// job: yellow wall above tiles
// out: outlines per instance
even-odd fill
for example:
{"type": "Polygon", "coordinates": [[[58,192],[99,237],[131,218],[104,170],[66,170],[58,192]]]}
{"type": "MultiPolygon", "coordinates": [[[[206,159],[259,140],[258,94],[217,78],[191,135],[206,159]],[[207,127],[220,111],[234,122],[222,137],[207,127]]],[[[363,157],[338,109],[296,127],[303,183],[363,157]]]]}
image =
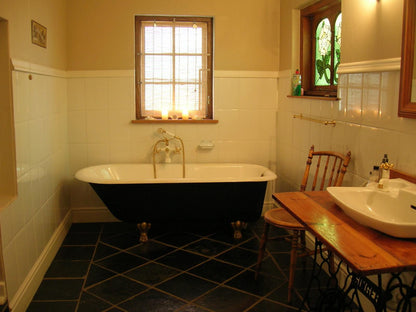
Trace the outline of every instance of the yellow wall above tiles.
{"type": "Polygon", "coordinates": [[[279,1],[272,0],[243,1],[239,0],[198,0],[194,1],[186,0],[87,0],[72,0],[67,2],[68,8],[68,70],[75,70],[134,69],[134,15],[146,14],[165,15],[185,15],[214,16],[215,38],[215,70],[277,71],[278,67],[278,45],[279,1]]]}
{"type": "Polygon", "coordinates": [[[5,1],[0,1],[0,17],[9,20],[10,44],[10,57],[39,65],[47,66],[58,69],[66,69],[67,56],[66,41],[66,0],[7,0],[5,1]],[[39,23],[47,28],[47,49],[43,48],[31,43],[31,21],[32,19],[39,23]]]}

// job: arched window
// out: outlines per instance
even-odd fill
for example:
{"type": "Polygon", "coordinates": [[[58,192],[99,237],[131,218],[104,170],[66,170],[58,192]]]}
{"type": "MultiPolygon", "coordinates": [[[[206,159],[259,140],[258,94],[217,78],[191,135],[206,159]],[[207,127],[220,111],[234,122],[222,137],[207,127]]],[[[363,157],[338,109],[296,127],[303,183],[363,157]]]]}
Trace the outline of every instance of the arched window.
{"type": "Polygon", "coordinates": [[[332,61],[331,57],[332,47],[331,37],[332,37],[331,27],[328,17],[320,21],[316,29],[315,42],[315,81],[315,86],[329,86],[331,83],[331,65],[332,61]]]}
{"type": "Polygon", "coordinates": [[[302,85],[305,95],[318,96],[325,96],[336,97],[337,93],[338,76],[337,71],[340,62],[341,56],[340,50],[341,46],[341,25],[342,19],[341,8],[341,4],[339,0],[323,0],[301,10],[301,63],[302,85]]]}

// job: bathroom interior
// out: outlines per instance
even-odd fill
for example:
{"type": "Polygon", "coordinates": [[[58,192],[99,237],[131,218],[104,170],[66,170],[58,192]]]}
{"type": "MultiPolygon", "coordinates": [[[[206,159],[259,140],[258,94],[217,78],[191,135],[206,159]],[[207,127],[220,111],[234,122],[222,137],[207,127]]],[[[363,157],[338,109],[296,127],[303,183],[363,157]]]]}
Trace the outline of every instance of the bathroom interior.
{"type": "Polygon", "coordinates": [[[385,153],[398,169],[416,176],[416,120],[398,116],[403,10],[403,0],[342,0],[342,54],[339,70],[338,100],[287,97],[291,94],[291,77],[299,65],[299,9],[315,1],[303,0],[207,1],[59,0],[8,0],[0,2],[1,121],[2,125],[1,152],[1,179],[0,218],[2,266],[0,293],[6,296],[11,311],[25,311],[41,282],[43,277],[72,224],[116,221],[88,184],[74,180],[74,173],[84,167],[108,163],[151,163],[153,145],[159,137],[157,123],[131,123],[136,116],[135,93],[134,16],[138,14],[208,16],[214,17],[214,119],[219,122],[210,124],[164,124],[163,128],[183,138],[188,163],[250,163],[264,166],[276,173],[277,179],[265,195],[264,210],[274,206],[270,193],[298,190],[304,169],[305,158],[311,145],[317,150],[351,151],[353,156],[343,183],[347,186],[360,186],[365,184],[374,165],[379,164],[385,153]],[[41,47],[31,42],[31,23],[32,19],[47,27],[47,48],[41,47]],[[335,127],[292,117],[300,114],[320,120],[336,121],[335,127]],[[202,141],[213,143],[213,149],[198,148],[202,141]]]}

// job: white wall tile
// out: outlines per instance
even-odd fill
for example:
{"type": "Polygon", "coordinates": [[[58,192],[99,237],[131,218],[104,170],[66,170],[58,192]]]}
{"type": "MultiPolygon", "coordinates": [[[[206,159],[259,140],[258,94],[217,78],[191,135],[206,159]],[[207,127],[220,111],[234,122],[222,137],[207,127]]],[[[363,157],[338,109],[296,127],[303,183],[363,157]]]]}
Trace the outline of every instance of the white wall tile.
{"type": "Polygon", "coordinates": [[[87,142],[91,144],[103,143],[108,142],[110,138],[109,135],[110,133],[109,128],[109,110],[105,109],[95,110],[86,110],[86,126],[87,142]]]}
{"type": "Polygon", "coordinates": [[[99,109],[108,108],[109,100],[108,93],[109,82],[107,78],[94,78],[90,79],[85,79],[85,105],[86,109],[99,109]]]}
{"type": "Polygon", "coordinates": [[[296,185],[294,177],[299,177],[299,172],[297,168],[303,167],[303,157],[296,159],[301,152],[306,157],[306,148],[309,142],[315,144],[318,149],[329,149],[344,153],[350,150],[352,154],[352,160],[348,168],[348,173],[344,182],[348,185],[361,185],[368,177],[369,171],[380,162],[385,153],[389,154],[389,158],[398,168],[411,173],[416,173],[416,163],[413,156],[416,151],[413,143],[416,137],[416,121],[410,119],[397,117],[398,93],[398,71],[392,72],[379,72],[359,74],[340,74],[338,93],[342,101],[322,103],[318,106],[312,101],[295,99],[296,101],[279,96],[279,109],[277,128],[277,162],[278,174],[281,178],[278,185],[286,190],[291,185],[296,185]],[[324,120],[332,118],[336,121],[336,126],[329,128],[319,124],[304,120],[292,120],[290,114],[301,112],[302,108],[306,115],[311,116],[324,120]],[[286,108],[289,112],[281,112],[280,107],[286,108]],[[308,103],[311,111],[307,115],[308,103]],[[289,123],[292,123],[293,131],[290,127],[289,123]],[[289,136],[294,139],[289,141],[289,136]]]}
{"type": "Polygon", "coordinates": [[[64,183],[68,178],[68,148],[67,125],[68,121],[67,110],[67,104],[66,79],[31,73],[32,79],[28,78],[28,73],[14,71],[12,77],[15,114],[16,144],[18,176],[18,196],[16,201],[10,206],[0,212],[0,220],[2,231],[2,241],[4,249],[4,259],[9,298],[13,298],[24,279],[42,251],[56,228],[64,216],[57,218],[58,212],[68,210],[67,194],[64,190],[64,183]],[[54,205],[48,204],[53,199],[54,205]],[[50,220],[45,227],[45,220],[50,220]]]}

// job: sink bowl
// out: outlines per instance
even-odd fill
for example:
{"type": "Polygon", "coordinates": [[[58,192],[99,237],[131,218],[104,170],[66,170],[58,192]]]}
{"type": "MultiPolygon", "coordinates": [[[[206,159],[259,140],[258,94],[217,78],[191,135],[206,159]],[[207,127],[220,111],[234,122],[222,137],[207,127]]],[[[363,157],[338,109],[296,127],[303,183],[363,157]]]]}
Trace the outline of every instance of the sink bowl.
{"type": "Polygon", "coordinates": [[[328,187],[327,190],[337,204],[346,214],[359,223],[372,228],[389,235],[401,238],[416,238],[416,184],[411,183],[401,179],[382,180],[383,188],[378,188],[378,183],[372,183],[365,187],[328,187]]]}

